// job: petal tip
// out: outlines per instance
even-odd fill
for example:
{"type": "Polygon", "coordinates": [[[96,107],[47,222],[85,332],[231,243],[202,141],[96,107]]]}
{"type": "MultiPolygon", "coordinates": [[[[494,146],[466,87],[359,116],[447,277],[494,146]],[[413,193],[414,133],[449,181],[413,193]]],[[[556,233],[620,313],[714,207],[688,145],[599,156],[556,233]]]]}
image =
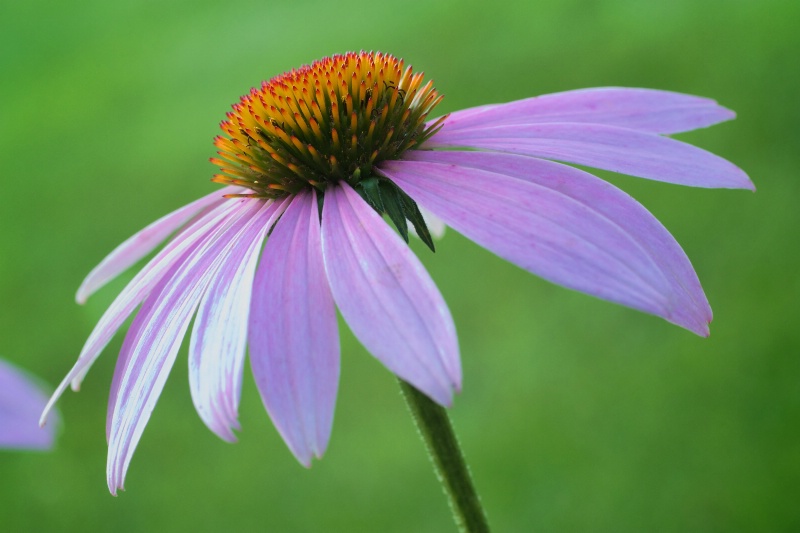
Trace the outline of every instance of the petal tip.
{"type": "Polygon", "coordinates": [[[710,328],[711,318],[702,318],[698,320],[677,322],[674,323],[684,328],[701,337],[706,338],[710,336],[710,328]]]}
{"type": "Polygon", "coordinates": [[[291,441],[279,430],[280,433],[288,447],[290,452],[304,468],[309,469],[312,467],[312,460],[315,454],[315,448],[314,443],[308,443],[304,441],[296,442],[298,441],[291,441]]]}
{"type": "Polygon", "coordinates": [[[44,408],[40,417],[39,422],[39,427],[44,427],[47,423],[49,417],[55,406],[56,401],[60,395],[59,392],[55,392],[44,408]]]}
{"type": "Polygon", "coordinates": [[[124,487],[122,483],[118,483],[114,480],[110,479],[108,481],[108,487],[110,494],[114,497],[119,497],[118,491],[125,491],[124,487]]]}
{"type": "Polygon", "coordinates": [[[738,167],[734,166],[735,172],[735,177],[734,175],[735,183],[730,188],[742,189],[749,190],[755,193],[756,189],[756,186],[750,178],[745,171],[738,167]]]}
{"type": "Polygon", "coordinates": [[[718,106],[719,114],[719,122],[722,122],[736,119],[737,115],[735,111],[732,110],[723,106],[718,106]]]}
{"type": "Polygon", "coordinates": [[[710,337],[710,321],[704,321],[696,327],[691,329],[691,331],[701,337],[706,338],[710,337]]]}
{"type": "Polygon", "coordinates": [[[727,163],[727,169],[724,170],[723,176],[726,178],[727,184],[723,185],[723,184],[717,185],[722,188],[739,189],[745,189],[755,191],[755,186],[751,179],[745,171],[733,163],[723,159],[724,162],[727,163]]]}
{"type": "Polygon", "coordinates": [[[229,433],[223,434],[217,433],[218,436],[224,441],[231,444],[235,444],[238,443],[238,438],[231,432],[227,432],[229,433]]]}
{"type": "Polygon", "coordinates": [[[433,395],[426,393],[431,399],[440,405],[445,408],[452,408],[454,401],[454,393],[457,389],[453,386],[449,386],[443,394],[442,391],[436,391],[437,393],[433,395]]]}

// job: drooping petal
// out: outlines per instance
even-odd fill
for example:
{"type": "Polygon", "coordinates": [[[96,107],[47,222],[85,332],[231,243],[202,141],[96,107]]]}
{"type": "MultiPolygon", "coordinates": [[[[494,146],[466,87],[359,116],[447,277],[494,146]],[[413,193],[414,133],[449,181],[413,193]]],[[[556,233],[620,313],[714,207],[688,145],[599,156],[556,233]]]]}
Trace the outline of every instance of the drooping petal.
{"type": "Polygon", "coordinates": [[[42,428],[36,422],[47,401],[47,396],[33,378],[10,363],[0,359],[0,448],[17,449],[28,449],[43,450],[52,447],[55,430],[55,423],[42,428]]]}
{"type": "Polygon", "coordinates": [[[700,148],[666,137],[625,128],[593,124],[565,123],[549,123],[532,125],[511,125],[438,132],[426,143],[431,146],[469,147],[536,156],[603,169],[655,180],[698,187],[740,188],[755,189],[745,173],[730,162],[700,148]]]}
{"type": "Polygon", "coordinates": [[[313,457],[321,457],[327,447],[331,430],[339,377],[339,340],[335,308],[324,270],[320,237],[320,224],[316,194],[303,193],[296,196],[270,235],[255,278],[249,329],[250,360],[255,380],[266,408],[274,424],[292,452],[303,465],[309,466],[313,457]]]}
{"type": "Polygon", "coordinates": [[[199,199],[157,220],[129,238],[121,244],[90,272],[82,283],[76,294],[77,303],[83,304],[95,292],[120,273],[149,253],[173,232],[202,210],[224,201],[223,195],[237,191],[239,187],[226,187],[199,199]]]}
{"type": "Polygon", "coordinates": [[[238,409],[241,392],[243,366],[247,341],[247,334],[253,278],[263,242],[267,232],[281,212],[281,203],[265,203],[245,233],[235,242],[229,258],[212,281],[200,302],[190,341],[189,354],[189,375],[190,389],[194,404],[201,418],[212,431],[225,440],[236,441],[232,429],[239,429],[238,418],[238,409]]]}
{"type": "Polygon", "coordinates": [[[220,227],[203,239],[184,261],[175,265],[148,297],[133,322],[124,342],[116,367],[109,400],[109,451],[107,467],[107,478],[110,491],[115,495],[117,488],[123,488],[124,476],[135,448],[160,394],[197,305],[209,283],[229,256],[231,248],[252,223],[262,201],[249,199],[228,202],[236,205],[237,211],[228,224],[220,227]]]}
{"type": "Polygon", "coordinates": [[[552,282],[659,316],[701,335],[707,335],[711,311],[696,275],[686,255],[665,228],[639,203],[612,185],[588,173],[557,163],[531,158],[498,153],[464,152],[415,152],[407,156],[414,160],[395,161],[383,166],[382,171],[416,201],[441,217],[449,226],[502,257],[552,282]]]}
{"type": "Polygon", "coordinates": [[[76,363],[59,385],[42,413],[40,424],[44,424],[51,409],[70,384],[74,390],[78,390],[81,381],[86,373],[119,328],[136,307],[147,297],[166,272],[215,227],[225,223],[226,219],[236,210],[236,202],[226,202],[212,210],[194,223],[169,243],[135,276],[104,313],[87,340],[76,363]]]}
{"type": "Polygon", "coordinates": [[[450,406],[454,389],[460,390],[461,372],[455,328],[450,313],[440,293],[420,262],[408,247],[352,188],[343,183],[328,188],[325,195],[322,222],[322,247],[326,273],[337,305],[353,332],[367,349],[394,373],[420,390],[441,405],[450,406]]]}
{"type": "Polygon", "coordinates": [[[462,129],[517,124],[556,123],[589,123],[620,127],[661,134],[673,134],[705,127],[735,118],[735,113],[719,105],[711,99],[667,91],[635,88],[603,87],[568,91],[543,95],[507,103],[467,109],[451,113],[443,127],[444,132],[462,129]]]}

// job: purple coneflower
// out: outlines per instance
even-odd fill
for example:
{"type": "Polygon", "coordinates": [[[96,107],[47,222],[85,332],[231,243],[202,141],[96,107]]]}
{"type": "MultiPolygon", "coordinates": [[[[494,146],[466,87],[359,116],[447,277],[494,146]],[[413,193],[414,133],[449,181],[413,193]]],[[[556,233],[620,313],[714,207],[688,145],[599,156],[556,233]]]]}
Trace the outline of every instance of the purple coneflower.
{"type": "Polygon", "coordinates": [[[52,447],[55,433],[53,423],[45,428],[38,427],[37,420],[47,402],[47,396],[35,379],[21,370],[6,361],[0,359],[0,449],[16,449],[43,450],[52,447]]]}
{"type": "Polygon", "coordinates": [[[658,316],[704,336],[712,313],[692,266],[677,242],[645,208],[614,186],[590,174],[552,160],[583,165],[661,181],[701,187],[754,188],[743,171],[715,155],[665,136],[732,119],[734,113],[705,98],[647,89],[601,88],[566,92],[464,110],[429,122],[430,111],[443,99],[428,81],[391,55],[361,52],[334,56],[271,79],[241,98],[221,125],[224,135],[215,139],[220,159],[212,159],[222,170],[213,180],[227,186],[162,218],[124,242],[87,276],[76,297],[81,302],[180,228],[178,232],[133,279],[104,314],[51,403],[72,383],[74,389],[126,318],[141,305],[125,339],[113,378],[107,420],[109,451],[107,474],[111,493],[122,487],[126,469],[194,316],[189,352],[190,391],[202,420],[223,439],[234,441],[246,345],[257,385],[274,424],[298,460],[306,466],[325,451],[331,430],[340,367],[336,307],[363,345],[391,371],[446,407],[462,384],[456,329],[440,292],[407,244],[408,222],[427,245],[434,248],[421,208],[487,249],[549,281],[658,316]],[[396,227],[397,233],[381,218],[385,213],[396,227]]]}

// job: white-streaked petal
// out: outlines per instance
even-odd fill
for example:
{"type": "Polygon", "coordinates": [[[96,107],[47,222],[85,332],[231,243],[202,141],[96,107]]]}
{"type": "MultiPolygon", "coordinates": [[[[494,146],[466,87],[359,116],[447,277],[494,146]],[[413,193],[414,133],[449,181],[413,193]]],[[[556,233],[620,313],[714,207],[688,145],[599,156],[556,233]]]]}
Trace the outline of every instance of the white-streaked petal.
{"type": "Polygon", "coordinates": [[[190,341],[189,354],[189,379],[192,398],[199,415],[206,425],[221,438],[230,441],[236,441],[233,429],[239,429],[238,418],[238,408],[241,395],[242,372],[247,342],[247,334],[253,278],[264,239],[268,230],[280,214],[282,202],[266,202],[248,229],[234,244],[230,257],[213,280],[200,302],[190,341]]]}
{"type": "Polygon", "coordinates": [[[76,363],[56,389],[41,416],[40,424],[44,424],[48,414],[57,400],[71,383],[73,390],[78,390],[81,381],[86,373],[119,328],[136,307],[142,302],[167,271],[201,240],[207,233],[220,224],[225,224],[226,219],[236,210],[236,203],[229,201],[218,206],[199,219],[169,243],[135,276],[104,313],[87,340],[76,363]]]}
{"type": "Polygon", "coordinates": [[[504,258],[552,282],[657,315],[702,335],[707,335],[711,312],[696,275],[684,252],[661,224],[635,200],[606,182],[587,173],[561,164],[532,158],[496,153],[466,152],[416,152],[408,156],[411,160],[390,162],[381,170],[416,201],[441,216],[448,225],[504,258]]]}
{"type": "Polygon", "coordinates": [[[325,269],[337,306],[354,333],[366,348],[393,372],[442,405],[450,406],[454,391],[460,389],[461,373],[455,329],[450,313],[440,293],[420,262],[398,235],[394,233],[377,213],[347,184],[328,187],[325,195],[322,225],[322,240],[325,269]]]}
{"type": "Polygon", "coordinates": [[[745,173],[727,160],[699,148],[667,137],[625,128],[593,124],[567,123],[549,123],[531,125],[509,125],[459,130],[448,132],[443,130],[435,134],[427,143],[430,147],[468,147],[506,152],[558,160],[665,182],[707,188],[755,188],[745,173]]]}
{"type": "Polygon", "coordinates": [[[602,124],[661,134],[673,134],[705,127],[735,118],[735,113],[721,106],[711,99],[661,90],[635,88],[601,87],[548,94],[511,102],[461,110],[450,114],[443,127],[443,131],[515,124],[560,123],[585,123],[602,124]]]}
{"type": "Polygon", "coordinates": [[[295,197],[271,233],[255,278],[249,331],[250,359],[254,377],[266,408],[274,424],[292,452],[303,465],[310,466],[313,457],[322,457],[330,437],[339,377],[339,341],[335,307],[323,266],[317,198],[315,193],[301,193],[295,197]]]}
{"type": "MultiPolygon", "coordinates": [[[[138,330],[149,327],[149,318],[161,305],[161,313],[166,312],[167,308],[161,296],[167,286],[174,288],[177,283],[182,282],[188,287],[197,287],[202,279],[209,283],[216,269],[221,266],[222,254],[212,252],[229,243],[233,246],[232,235],[236,234],[260,206],[254,202],[247,205],[240,200],[230,202],[232,211],[228,216],[219,221],[196,241],[178,261],[172,263],[169,270],[162,275],[158,283],[148,295],[126,335],[116,366],[110,390],[106,429],[108,439],[111,429],[115,406],[122,378],[130,364],[130,355],[136,349],[136,344],[140,334],[138,330]],[[192,273],[197,275],[192,279],[192,273]]],[[[191,296],[201,298],[205,291],[201,290],[191,296]]]]}
{"type": "Polygon", "coordinates": [[[105,284],[149,253],[173,232],[203,210],[225,201],[224,195],[238,191],[239,187],[225,187],[199,199],[155,221],[123,242],[98,264],[86,277],[79,288],[76,295],[76,302],[83,304],[95,292],[105,284]]]}
{"type": "Polygon", "coordinates": [[[255,214],[263,203],[259,200],[228,200],[236,206],[236,212],[227,225],[219,227],[205,238],[184,261],[173,266],[173,271],[163,278],[144,303],[126,336],[115,371],[109,402],[108,430],[109,450],[107,469],[107,480],[110,491],[115,495],[117,489],[122,488],[126,471],[134,451],[163,387],[195,310],[210,281],[228,258],[231,248],[253,222],[255,214]]]}

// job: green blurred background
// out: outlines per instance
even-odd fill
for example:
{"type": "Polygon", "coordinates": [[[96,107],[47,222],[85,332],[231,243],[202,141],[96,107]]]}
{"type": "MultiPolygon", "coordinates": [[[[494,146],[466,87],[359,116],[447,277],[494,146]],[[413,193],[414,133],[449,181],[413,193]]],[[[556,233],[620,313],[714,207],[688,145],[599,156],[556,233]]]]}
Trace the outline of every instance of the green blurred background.
{"type": "MultiPolygon", "coordinates": [[[[715,312],[711,338],[703,339],[661,320],[551,285],[498,259],[451,231],[433,255],[414,244],[450,305],[460,334],[465,387],[451,412],[495,531],[800,531],[800,371],[797,302],[800,291],[798,147],[800,143],[800,1],[676,1],[401,2],[180,2],[140,0],[63,2],[37,1],[0,3],[0,355],[36,373],[53,386],[66,374],[99,316],[132,274],[128,273],[80,307],[72,299],[82,277],[118,243],[154,219],[212,189],[211,141],[228,106],[261,80],[335,52],[373,48],[400,56],[432,78],[445,97],[441,112],[575,88],[609,85],[661,88],[712,97],[739,113],[737,121],[680,136],[737,163],[751,175],[759,192],[694,189],[604,174],[647,206],[671,230],[693,260],[715,312]]],[[[332,440],[325,458],[307,471],[295,461],[270,423],[247,368],[238,445],[225,444],[203,426],[190,401],[184,348],[132,462],[124,493],[111,498],[105,485],[105,411],[109,385],[122,335],[118,335],[92,370],[79,394],[67,393],[59,404],[63,425],[56,449],[48,454],[0,452],[0,528],[4,531],[454,531],[448,510],[393,378],[342,328],[343,372],[332,440]]]]}

